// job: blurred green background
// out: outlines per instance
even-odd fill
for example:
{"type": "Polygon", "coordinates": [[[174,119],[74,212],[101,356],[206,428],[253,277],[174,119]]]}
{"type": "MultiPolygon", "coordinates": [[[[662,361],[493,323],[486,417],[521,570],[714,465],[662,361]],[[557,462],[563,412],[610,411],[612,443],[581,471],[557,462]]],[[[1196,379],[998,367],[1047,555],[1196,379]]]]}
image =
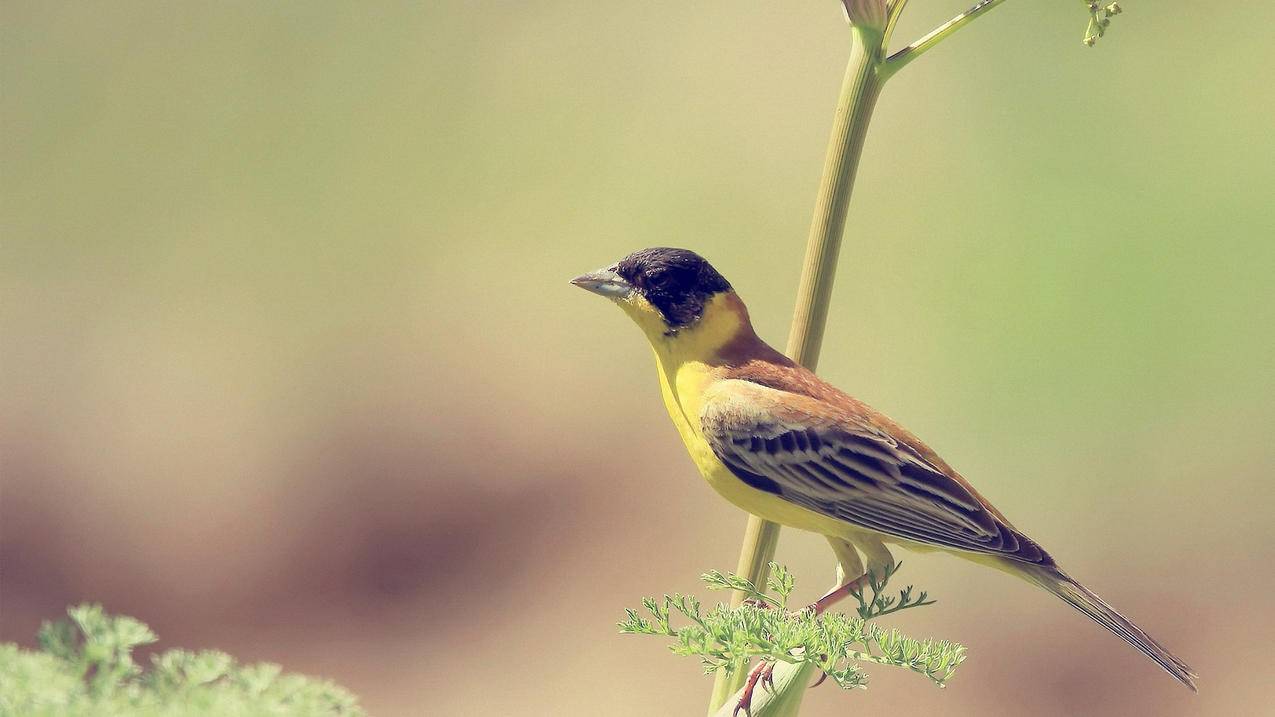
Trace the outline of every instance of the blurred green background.
{"type": "MultiPolygon", "coordinates": [[[[645,341],[618,311],[566,281],[645,245],[689,246],[710,257],[749,302],[760,334],[782,345],[848,39],[836,2],[67,3],[5,1],[0,29],[0,323],[1,638],[30,644],[38,622],[83,599],[144,619],[172,646],[214,647],[340,680],[376,715],[700,714],[711,682],[653,640],[616,636],[613,623],[644,594],[696,588],[699,571],[734,567],[744,519],[699,480],[663,413],[645,341]]],[[[938,714],[1251,715],[1270,700],[1262,665],[1272,630],[1275,295],[1272,5],[1133,1],[1095,49],[1083,47],[1084,3],[1013,1],[990,14],[890,81],[873,122],[850,217],[821,373],[914,429],[1074,573],[1198,667],[1203,693],[1194,698],[1138,654],[1048,596],[999,573],[943,556],[908,556],[902,576],[939,596],[938,606],[898,617],[897,625],[969,644],[968,666],[943,692],[913,676],[876,669],[870,692],[813,691],[806,715],[928,710],[938,714]]],[[[786,532],[779,551],[810,598],[832,580],[832,559],[820,538],[786,532]]],[[[913,0],[897,39],[916,37],[969,2],[913,0]]]]}

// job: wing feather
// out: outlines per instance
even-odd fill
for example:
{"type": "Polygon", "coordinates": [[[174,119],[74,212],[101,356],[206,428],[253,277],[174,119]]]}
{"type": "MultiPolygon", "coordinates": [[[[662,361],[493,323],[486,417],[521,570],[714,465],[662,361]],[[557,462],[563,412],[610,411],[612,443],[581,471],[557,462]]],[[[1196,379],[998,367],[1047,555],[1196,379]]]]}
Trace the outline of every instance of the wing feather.
{"type": "Polygon", "coordinates": [[[933,546],[1002,556],[1025,562],[1053,563],[1049,556],[1034,543],[1016,531],[959,480],[926,458],[920,451],[853,413],[806,395],[795,394],[741,380],[720,380],[705,394],[701,420],[704,435],[717,457],[741,480],[795,504],[858,527],[933,546]]]}

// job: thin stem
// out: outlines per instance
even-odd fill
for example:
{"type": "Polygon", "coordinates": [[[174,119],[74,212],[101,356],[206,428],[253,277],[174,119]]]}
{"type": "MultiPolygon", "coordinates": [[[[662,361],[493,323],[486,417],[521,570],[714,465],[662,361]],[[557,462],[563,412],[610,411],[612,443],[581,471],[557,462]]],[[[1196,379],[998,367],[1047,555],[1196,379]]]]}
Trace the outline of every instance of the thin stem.
{"type": "MultiPolygon", "coordinates": [[[[768,595],[751,583],[747,583],[743,588],[737,589],[736,593],[742,595],[742,599],[751,599],[757,602],[763,602],[775,607],[783,607],[784,603],[772,596],[768,595]]],[[[739,581],[732,579],[740,577],[738,575],[724,576],[714,571],[703,576],[711,588],[728,587],[732,584],[740,584],[739,581]]]]}
{"type": "Polygon", "coordinates": [[[874,614],[871,619],[873,619],[894,613],[902,610],[916,607],[932,605],[937,602],[933,600],[901,604],[883,610],[874,614]]]}
{"type": "Polygon", "coordinates": [[[882,71],[885,77],[892,75],[904,66],[911,62],[946,38],[1003,2],[1005,0],[981,0],[976,5],[945,23],[921,38],[891,55],[884,64],[882,71]]]}
{"type": "MultiPolygon", "coordinates": [[[[881,86],[882,36],[867,29],[851,26],[851,51],[844,77],[815,206],[786,353],[794,360],[812,370],[816,367],[824,333],[840,247],[850,199],[867,129],[881,86]]],[[[778,542],[779,526],[750,515],[736,574],[758,585],[766,585],[768,568],[778,542]]],[[[718,672],[709,712],[713,714],[742,684],[746,676],[742,670],[730,675],[718,672]]],[[[745,596],[737,591],[732,598],[732,606],[738,606],[745,596]]]]}
{"type": "Polygon", "coordinates": [[[898,21],[904,10],[908,0],[896,0],[889,8],[889,13],[881,44],[883,48],[888,50],[889,44],[898,21]]]}

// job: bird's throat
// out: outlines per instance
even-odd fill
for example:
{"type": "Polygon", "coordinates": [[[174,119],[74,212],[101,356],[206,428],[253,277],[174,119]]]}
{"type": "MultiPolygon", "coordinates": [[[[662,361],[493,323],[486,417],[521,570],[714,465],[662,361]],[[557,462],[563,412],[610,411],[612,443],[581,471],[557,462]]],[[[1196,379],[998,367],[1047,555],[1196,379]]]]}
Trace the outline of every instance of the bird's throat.
{"type": "Polygon", "coordinates": [[[639,321],[655,351],[664,363],[677,364],[692,362],[711,364],[721,363],[725,348],[740,342],[741,338],[755,338],[747,311],[742,302],[733,292],[723,292],[710,298],[705,305],[702,316],[694,324],[675,330],[668,330],[665,324],[652,325],[639,321]]]}
{"type": "Polygon", "coordinates": [[[733,364],[739,346],[760,343],[754,332],[745,307],[733,292],[725,292],[710,299],[701,318],[693,325],[671,333],[662,330],[657,326],[649,327],[639,321],[651,344],[654,352],[663,396],[671,418],[684,439],[701,434],[699,419],[703,390],[717,372],[733,364]]]}

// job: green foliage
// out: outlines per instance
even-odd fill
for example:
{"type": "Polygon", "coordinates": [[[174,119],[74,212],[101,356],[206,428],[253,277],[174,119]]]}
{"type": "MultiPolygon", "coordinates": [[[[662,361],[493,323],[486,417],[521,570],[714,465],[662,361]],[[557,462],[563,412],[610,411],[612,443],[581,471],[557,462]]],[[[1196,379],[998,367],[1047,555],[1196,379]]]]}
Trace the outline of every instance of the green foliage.
{"type": "Polygon", "coordinates": [[[912,669],[942,687],[965,658],[965,647],[943,640],[914,640],[893,629],[886,630],[868,621],[899,610],[931,604],[924,592],[914,599],[910,585],[896,598],[884,596],[884,589],[894,570],[879,579],[870,578],[871,599],[859,592],[859,616],[827,612],[819,616],[809,609],[790,611],[787,604],[795,583],[785,567],[772,563],[765,593],[744,578],[713,571],[701,576],[710,589],[739,590],[750,598],[736,609],[721,604],[704,613],[699,598],[681,594],[665,595],[662,601],[647,597],[642,602],[648,617],[626,608],[626,619],[618,624],[621,633],[654,635],[672,638],[671,650],[678,655],[699,657],[707,674],[723,670],[730,674],[744,668],[751,659],[799,664],[811,663],[844,688],[866,687],[868,676],[860,669],[863,662],[912,669]],[[674,619],[688,624],[673,626],[674,619]]]}
{"type": "Polygon", "coordinates": [[[70,620],[44,624],[38,633],[39,651],[26,651],[13,644],[0,644],[0,717],[107,717],[225,715],[295,717],[357,717],[363,714],[354,696],[333,683],[295,675],[283,675],[280,666],[266,663],[240,667],[229,655],[215,651],[192,652],[174,649],[153,656],[148,672],[134,662],[133,651],[158,639],[146,625],[130,617],[106,615],[100,605],[81,605],[67,609],[70,620]]]}
{"type": "Polygon", "coordinates": [[[857,612],[863,619],[868,620],[905,609],[934,604],[935,600],[927,600],[929,594],[922,590],[917,598],[912,596],[913,586],[909,585],[901,590],[896,598],[885,595],[885,588],[888,582],[902,565],[901,560],[886,568],[885,574],[879,577],[869,571],[867,577],[867,587],[871,592],[871,598],[866,597],[862,587],[850,593],[860,603],[857,612]]]}

